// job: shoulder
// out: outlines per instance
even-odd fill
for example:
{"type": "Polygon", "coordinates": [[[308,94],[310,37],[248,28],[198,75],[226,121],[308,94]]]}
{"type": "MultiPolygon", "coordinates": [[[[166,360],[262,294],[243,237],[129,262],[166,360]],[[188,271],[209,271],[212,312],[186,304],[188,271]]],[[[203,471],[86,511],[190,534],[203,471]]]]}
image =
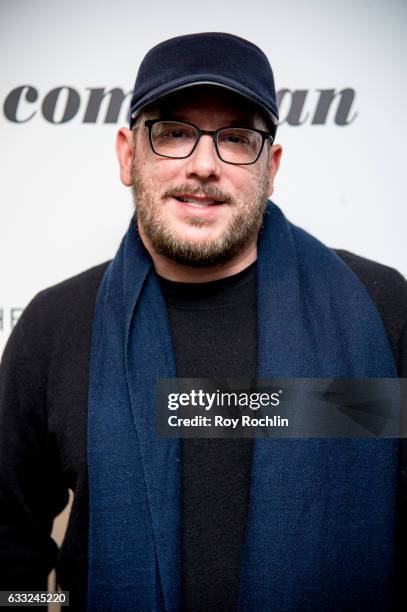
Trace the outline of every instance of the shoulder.
{"type": "Polygon", "coordinates": [[[401,375],[406,375],[407,363],[407,280],[395,269],[343,250],[334,251],[354,273],[365,286],[369,294],[376,306],[382,319],[390,341],[401,375]]]}
{"type": "Polygon", "coordinates": [[[407,320],[407,280],[395,269],[365,258],[359,256],[344,250],[336,250],[337,255],[348,265],[366,287],[369,293],[377,306],[383,307],[396,319],[407,320]]]}
{"type": "Polygon", "coordinates": [[[31,423],[41,431],[46,429],[47,418],[45,412],[51,390],[57,388],[65,372],[70,383],[63,386],[65,396],[78,398],[82,388],[86,398],[87,372],[90,349],[93,315],[98,287],[108,264],[105,263],[38,293],[24,310],[7,343],[0,363],[0,410],[2,422],[13,423],[18,416],[27,415],[29,419],[26,423],[31,423]]]}
{"type": "Polygon", "coordinates": [[[98,288],[109,262],[105,262],[44,290],[38,293],[25,308],[7,344],[17,345],[17,349],[22,350],[30,357],[42,362],[51,360],[54,353],[62,347],[68,348],[76,343],[80,344],[90,338],[95,304],[98,288]]]}
{"type": "Polygon", "coordinates": [[[379,295],[389,290],[399,295],[400,299],[406,303],[407,297],[407,280],[395,269],[344,250],[334,250],[337,254],[354,272],[362,281],[367,283],[372,291],[375,291],[379,295]]]}
{"type": "Polygon", "coordinates": [[[79,274],[65,280],[38,293],[24,310],[22,317],[26,326],[31,322],[39,324],[45,321],[56,320],[62,321],[80,313],[84,314],[92,314],[99,285],[109,262],[104,263],[87,270],[79,274]]]}
{"type": "Polygon", "coordinates": [[[56,307],[60,313],[62,308],[66,314],[72,309],[79,309],[95,300],[98,288],[107,267],[110,262],[105,262],[101,264],[63,281],[38,293],[28,305],[24,312],[38,316],[45,309],[48,315],[56,307]]]}

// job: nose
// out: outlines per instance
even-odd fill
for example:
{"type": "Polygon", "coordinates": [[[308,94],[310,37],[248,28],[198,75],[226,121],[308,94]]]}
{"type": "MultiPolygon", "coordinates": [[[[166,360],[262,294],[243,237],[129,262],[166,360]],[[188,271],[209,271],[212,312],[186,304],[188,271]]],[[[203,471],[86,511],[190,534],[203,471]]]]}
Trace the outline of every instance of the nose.
{"type": "Polygon", "coordinates": [[[186,173],[188,177],[198,177],[201,179],[218,178],[220,173],[220,160],[217,155],[214,142],[212,137],[208,135],[202,135],[197,146],[191,156],[187,160],[186,173]]]}

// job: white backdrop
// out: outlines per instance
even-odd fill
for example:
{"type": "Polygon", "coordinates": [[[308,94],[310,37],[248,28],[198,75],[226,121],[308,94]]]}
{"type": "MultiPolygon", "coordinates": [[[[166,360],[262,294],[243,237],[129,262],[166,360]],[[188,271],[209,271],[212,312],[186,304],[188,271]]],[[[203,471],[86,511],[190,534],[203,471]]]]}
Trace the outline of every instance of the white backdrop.
{"type": "Polygon", "coordinates": [[[306,91],[300,126],[288,125],[289,94],[283,99],[277,141],[285,147],[274,198],[290,219],[333,247],[344,248],[407,272],[407,253],[405,242],[407,207],[404,198],[407,87],[404,62],[407,55],[407,3],[402,0],[284,0],[237,0],[223,4],[218,0],[138,3],[130,0],[59,0],[0,0],[0,55],[1,59],[0,106],[0,261],[0,354],[19,312],[39,290],[112,257],[129,222],[132,208],[130,192],[120,184],[113,145],[118,125],[125,122],[127,106],[124,102],[118,122],[104,123],[106,103],[94,123],[84,123],[89,89],[120,89],[130,91],[141,59],[151,46],[171,36],[202,31],[226,31],[246,37],[263,48],[274,68],[277,90],[306,91]],[[345,126],[334,122],[338,101],[333,102],[323,125],[312,124],[321,89],[340,91],[348,88],[356,93],[345,126]],[[70,121],[60,122],[66,109],[67,89],[61,92],[51,122],[44,117],[52,101],[52,89],[72,87],[71,100],[80,102],[70,121]],[[16,109],[11,92],[26,85],[16,109]]]}

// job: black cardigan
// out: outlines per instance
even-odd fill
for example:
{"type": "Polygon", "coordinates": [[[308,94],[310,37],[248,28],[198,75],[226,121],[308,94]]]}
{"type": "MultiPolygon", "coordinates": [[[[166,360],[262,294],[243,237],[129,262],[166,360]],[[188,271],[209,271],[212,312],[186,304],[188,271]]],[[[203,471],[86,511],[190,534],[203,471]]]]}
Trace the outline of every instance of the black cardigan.
{"type": "MultiPolygon", "coordinates": [[[[91,333],[96,292],[108,263],[104,263],[38,294],[25,310],[11,336],[4,352],[0,374],[0,590],[46,590],[48,572],[55,565],[60,586],[71,593],[71,609],[86,610],[88,513],[88,490],[86,448],[88,380],[91,333]],[[60,551],[50,537],[53,519],[66,506],[69,488],[75,494],[66,536],[60,551]]],[[[399,273],[392,269],[343,251],[336,251],[366,286],[383,320],[392,348],[400,377],[407,377],[407,283],[399,273]]],[[[399,528],[397,564],[401,586],[407,566],[405,516],[407,500],[407,444],[400,440],[399,485],[399,528]]]]}

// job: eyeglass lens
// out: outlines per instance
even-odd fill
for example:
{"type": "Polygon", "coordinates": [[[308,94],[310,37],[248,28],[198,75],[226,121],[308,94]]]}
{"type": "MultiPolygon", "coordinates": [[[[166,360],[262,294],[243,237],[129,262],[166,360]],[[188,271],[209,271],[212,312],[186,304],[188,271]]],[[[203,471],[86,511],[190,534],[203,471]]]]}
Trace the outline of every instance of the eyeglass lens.
{"type": "MultiPolygon", "coordinates": [[[[180,122],[166,121],[161,121],[154,124],[151,131],[151,138],[154,151],[160,155],[177,158],[186,157],[191,154],[198,137],[198,131],[192,126],[180,122]]],[[[218,133],[217,141],[220,158],[225,162],[241,164],[253,162],[257,157],[262,146],[263,142],[263,138],[258,132],[245,128],[238,128],[233,127],[221,129],[218,133]]]]}

